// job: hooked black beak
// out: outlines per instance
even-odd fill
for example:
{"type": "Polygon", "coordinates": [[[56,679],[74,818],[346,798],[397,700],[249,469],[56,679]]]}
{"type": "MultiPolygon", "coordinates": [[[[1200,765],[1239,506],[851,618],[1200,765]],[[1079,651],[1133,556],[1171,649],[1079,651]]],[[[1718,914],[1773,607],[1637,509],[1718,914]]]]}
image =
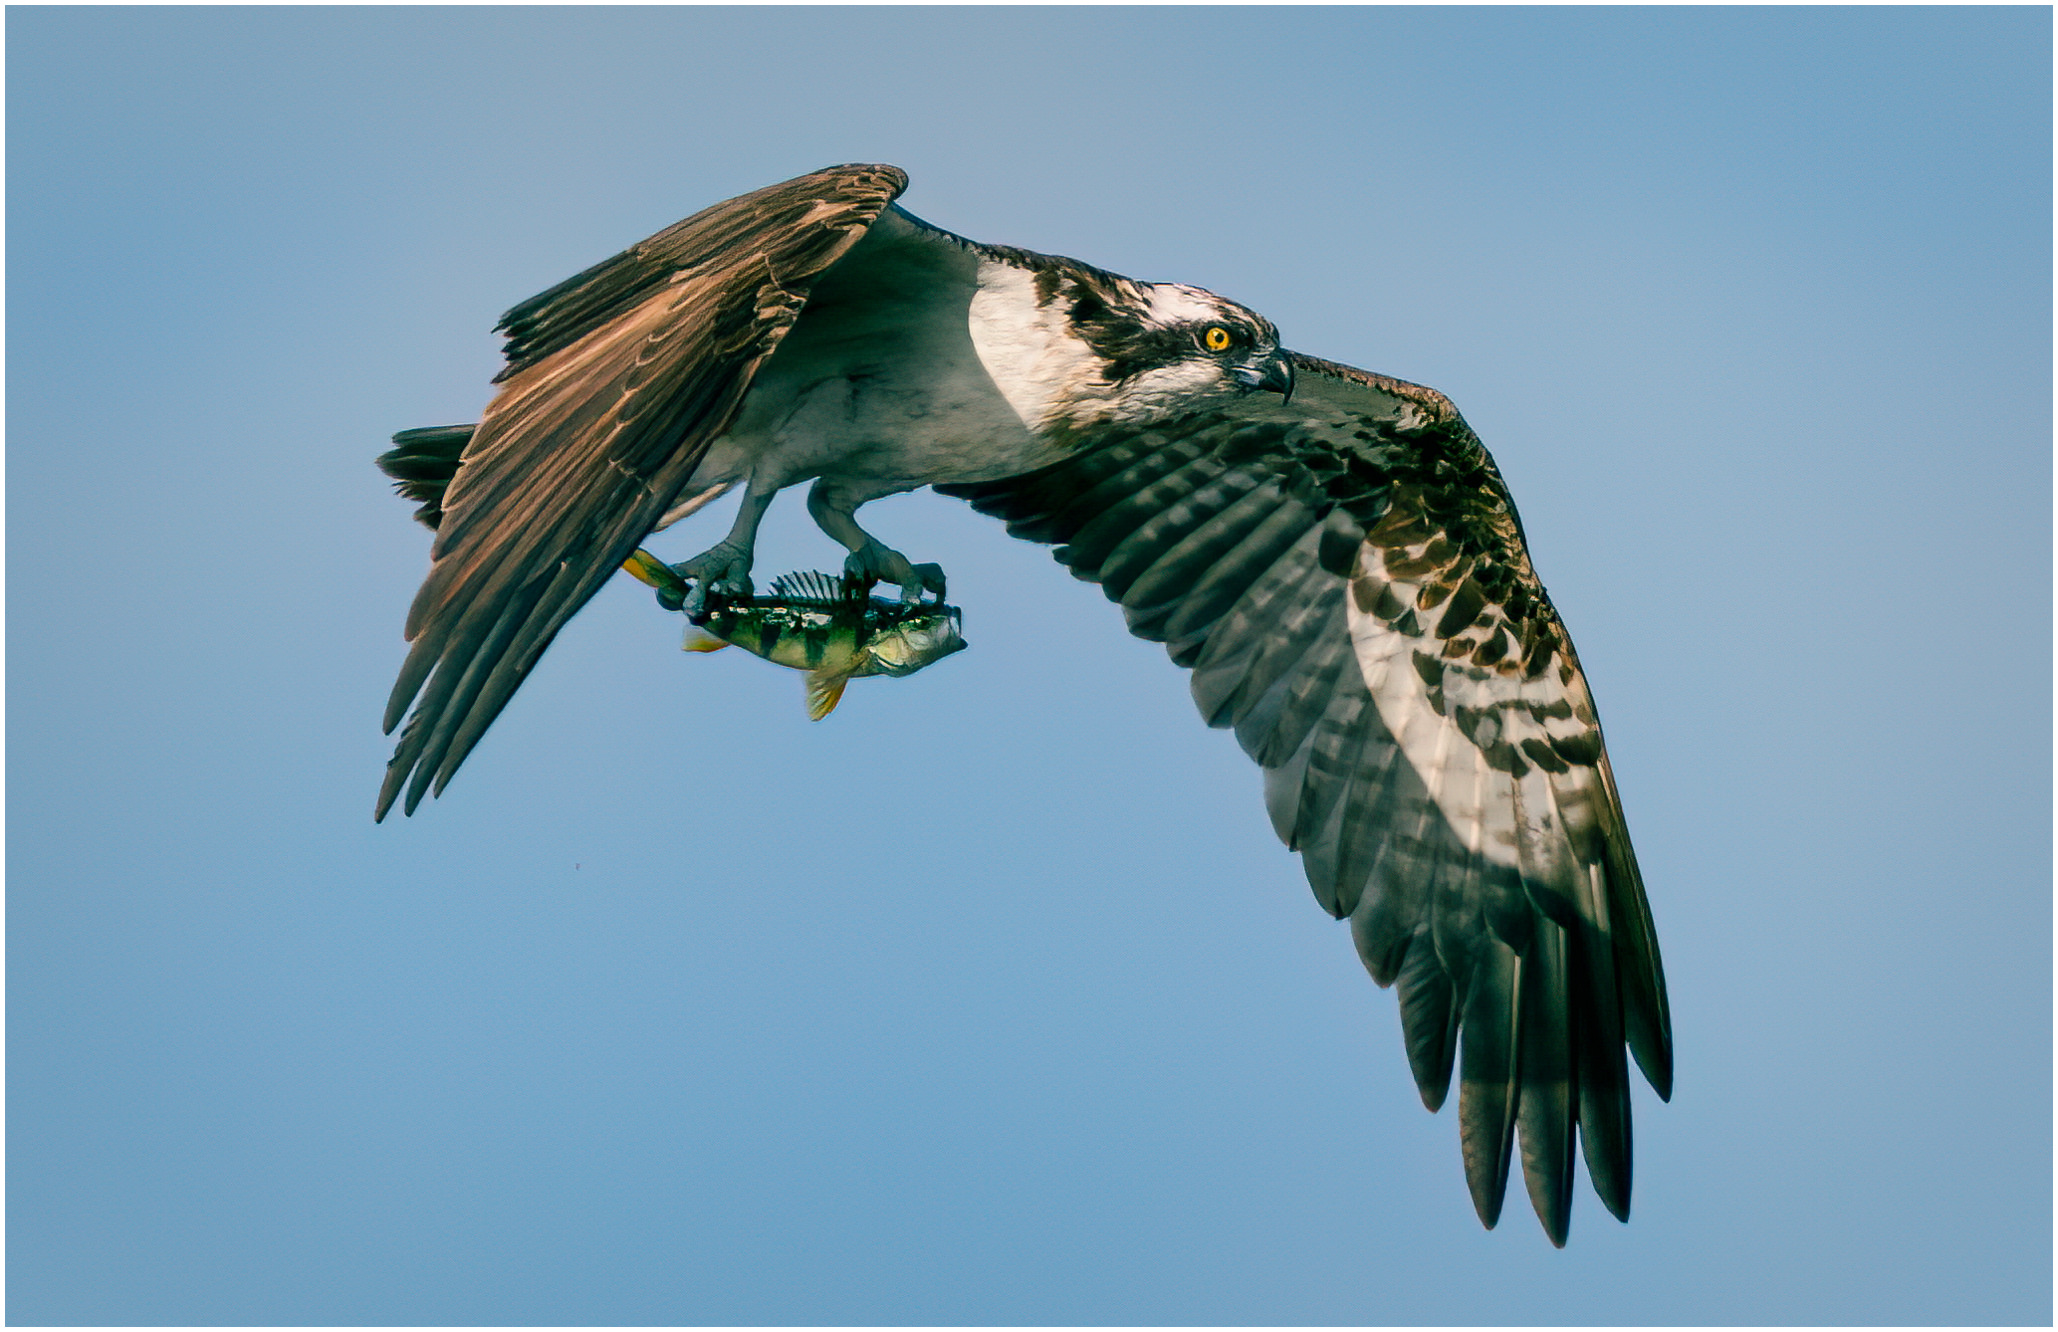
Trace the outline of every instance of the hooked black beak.
{"type": "Polygon", "coordinates": [[[1262,377],[1252,386],[1256,389],[1281,393],[1283,404],[1290,401],[1295,385],[1295,375],[1289,354],[1281,349],[1266,363],[1262,377]]]}

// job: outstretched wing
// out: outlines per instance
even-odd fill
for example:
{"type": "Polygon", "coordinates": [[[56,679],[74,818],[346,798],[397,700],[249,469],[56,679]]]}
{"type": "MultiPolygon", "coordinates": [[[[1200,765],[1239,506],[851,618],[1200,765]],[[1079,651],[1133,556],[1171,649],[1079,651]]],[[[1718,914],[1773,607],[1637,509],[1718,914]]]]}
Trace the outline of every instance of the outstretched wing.
{"type": "Polygon", "coordinates": [[[406,637],[414,643],[388,701],[387,732],[414,702],[375,810],[381,819],[405,786],[408,814],[430,788],[440,791],[559,630],[652,530],[687,482],[710,440],[726,429],[757,370],[796,321],[814,280],[842,257],[907,184],[905,174],[889,166],[846,166],[824,170],[713,206],[510,310],[502,319],[508,364],[495,381],[503,386],[472,435],[441,500],[431,567],[406,619],[406,637]]]}
{"type": "Polygon", "coordinates": [[[1296,355],[1298,389],[1289,407],[1266,394],[1154,429],[1098,440],[1066,462],[1008,481],[940,488],[1007,522],[1012,535],[1060,545],[1055,557],[1123,605],[1130,628],[1192,669],[1192,693],[1209,725],[1229,728],[1265,771],[1266,801],[1279,836],[1299,852],[1317,899],[1336,917],[1350,917],[1360,957],[1380,985],[1397,984],[1408,1057],[1426,1106],[1440,1108],[1457,1065],[1463,1162],[1479,1217],[1497,1222],[1518,1129],[1529,1196],[1553,1243],[1563,1244],[1569,1223],[1575,1127],[1598,1195],[1618,1218],[1628,1215],[1631,1150],[1626,1046],[1661,1096],[1670,1097],[1670,1023],[1655,935],[1591,698],[1564,628],[1531,567],[1515,511],[1492,460],[1449,401],[1429,389],[1296,355]]]}

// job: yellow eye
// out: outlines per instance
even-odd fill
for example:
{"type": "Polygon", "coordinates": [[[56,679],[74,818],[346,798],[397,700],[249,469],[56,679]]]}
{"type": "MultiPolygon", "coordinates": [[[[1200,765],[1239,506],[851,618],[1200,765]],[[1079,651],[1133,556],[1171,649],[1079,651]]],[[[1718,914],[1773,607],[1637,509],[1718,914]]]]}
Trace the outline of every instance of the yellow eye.
{"type": "Polygon", "coordinates": [[[1207,350],[1218,352],[1228,349],[1231,344],[1232,339],[1228,330],[1220,326],[1210,326],[1203,335],[1203,344],[1207,350]]]}

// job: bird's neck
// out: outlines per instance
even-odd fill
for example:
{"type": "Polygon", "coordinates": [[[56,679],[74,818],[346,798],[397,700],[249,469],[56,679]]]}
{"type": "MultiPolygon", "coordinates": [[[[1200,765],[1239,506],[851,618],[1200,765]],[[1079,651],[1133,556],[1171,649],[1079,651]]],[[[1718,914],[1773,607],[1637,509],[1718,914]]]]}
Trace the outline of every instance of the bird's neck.
{"type": "Polygon", "coordinates": [[[969,328],[974,349],[997,390],[1030,432],[1047,434],[1086,424],[1106,402],[1108,391],[1101,359],[1072,326],[1068,301],[1054,298],[1046,275],[1005,261],[988,259],[981,262],[969,311],[969,328]]]}

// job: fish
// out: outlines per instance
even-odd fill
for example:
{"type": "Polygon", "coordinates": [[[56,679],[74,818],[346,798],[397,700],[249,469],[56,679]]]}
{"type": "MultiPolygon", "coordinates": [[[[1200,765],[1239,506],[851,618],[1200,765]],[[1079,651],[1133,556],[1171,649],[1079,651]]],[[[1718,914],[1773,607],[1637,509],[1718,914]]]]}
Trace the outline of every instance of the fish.
{"type": "MultiPolygon", "coordinates": [[[[802,571],[775,578],[770,597],[708,598],[702,615],[688,624],[682,648],[690,652],[710,652],[734,645],[773,663],[806,673],[806,705],[810,719],[820,721],[836,708],[850,679],[879,675],[906,677],[968,646],[962,635],[962,610],[936,600],[894,601],[871,596],[866,584],[814,571],[802,571]]],[[[684,580],[658,558],[639,548],[622,568],[658,591],[660,603],[679,610],[687,586],[684,580]]]]}

